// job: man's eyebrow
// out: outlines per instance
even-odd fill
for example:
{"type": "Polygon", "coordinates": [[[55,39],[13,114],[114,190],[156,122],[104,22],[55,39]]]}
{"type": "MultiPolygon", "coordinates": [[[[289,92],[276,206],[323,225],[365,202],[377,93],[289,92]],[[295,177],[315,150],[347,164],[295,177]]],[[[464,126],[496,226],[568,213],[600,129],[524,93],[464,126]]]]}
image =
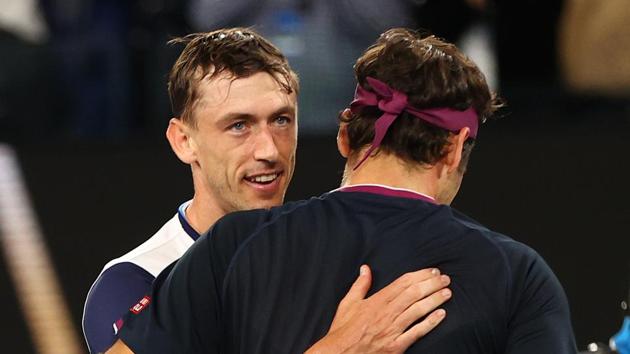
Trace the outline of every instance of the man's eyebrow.
{"type": "MultiPolygon", "coordinates": [[[[221,117],[217,121],[217,123],[221,124],[236,120],[252,120],[256,118],[255,114],[243,112],[230,112],[221,117]]],[[[296,111],[295,107],[286,105],[280,108],[270,114],[270,117],[276,117],[282,115],[289,115],[294,116],[296,111]]]]}
{"type": "Polygon", "coordinates": [[[291,106],[287,105],[280,108],[274,112],[273,112],[271,116],[277,116],[281,115],[286,114],[294,116],[296,111],[295,106],[291,106]]]}
{"type": "Polygon", "coordinates": [[[255,118],[254,114],[249,113],[237,112],[232,112],[224,115],[217,120],[218,123],[226,123],[230,121],[239,120],[251,120],[255,118]]]}

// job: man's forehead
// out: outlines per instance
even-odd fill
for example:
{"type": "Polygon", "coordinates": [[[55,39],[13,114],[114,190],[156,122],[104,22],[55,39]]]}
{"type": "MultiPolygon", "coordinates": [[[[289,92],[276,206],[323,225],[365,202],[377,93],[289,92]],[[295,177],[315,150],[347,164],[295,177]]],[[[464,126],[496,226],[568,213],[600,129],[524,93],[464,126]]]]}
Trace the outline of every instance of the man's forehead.
{"type": "Polygon", "coordinates": [[[284,87],[272,76],[268,73],[264,72],[259,72],[247,77],[243,77],[239,78],[230,73],[222,72],[214,76],[210,73],[200,80],[197,92],[197,101],[195,105],[200,108],[215,107],[226,105],[245,105],[254,101],[270,101],[292,106],[296,104],[296,98],[294,93],[288,93],[284,87]]]}

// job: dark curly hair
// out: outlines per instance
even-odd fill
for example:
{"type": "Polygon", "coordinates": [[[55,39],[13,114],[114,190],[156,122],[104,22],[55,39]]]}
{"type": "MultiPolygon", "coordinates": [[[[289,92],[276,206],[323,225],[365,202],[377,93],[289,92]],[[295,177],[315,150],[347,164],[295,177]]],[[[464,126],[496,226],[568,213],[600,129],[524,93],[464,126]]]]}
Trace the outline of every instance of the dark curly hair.
{"type": "MultiPolygon", "coordinates": [[[[386,83],[392,88],[407,94],[409,104],[419,109],[443,107],[459,110],[464,110],[473,107],[477,113],[481,123],[491,116],[502,104],[495,94],[490,92],[484,76],[475,64],[453,45],[438,38],[408,29],[397,28],[386,31],[378,39],[356,62],[354,68],[357,82],[367,90],[372,90],[366,78],[371,77],[386,83]]],[[[379,148],[383,152],[393,153],[405,161],[431,165],[443,158],[448,151],[450,131],[430,125],[404,111],[390,127],[379,148]]],[[[351,113],[349,117],[339,116],[340,121],[347,124],[350,147],[354,153],[371,143],[374,137],[374,123],[383,113],[376,107],[364,107],[359,113],[351,113]]],[[[466,142],[462,160],[464,169],[473,145],[473,138],[466,142]]]]}
{"type": "Polygon", "coordinates": [[[205,33],[196,33],[171,40],[168,44],[185,44],[185,48],[171,69],[168,85],[168,90],[172,108],[174,115],[195,126],[191,112],[197,97],[197,87],[201,79],[210,74],[211,78],[228,71],[235,79],[247,77],[260,72],[268,73],[289,93],[299,91],[299,82],[296,73],[291,69],[285,56],[272,44],[253,30],[244,28],[228,28],[205,33]]]}

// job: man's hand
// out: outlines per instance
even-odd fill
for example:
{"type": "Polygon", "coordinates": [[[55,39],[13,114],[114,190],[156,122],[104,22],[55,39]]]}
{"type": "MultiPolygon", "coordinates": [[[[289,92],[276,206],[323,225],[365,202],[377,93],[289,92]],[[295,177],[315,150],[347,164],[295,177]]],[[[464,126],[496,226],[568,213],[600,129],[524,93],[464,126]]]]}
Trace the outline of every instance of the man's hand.
{"type": "Polygon", "coordinates": [[[340,303],[328,333],[308,350],[305,354],[360,353],[402,353],[417,340],[427,334],[443,320],[446,314],[445,310],[437,308],[451,297],[451,291],[445,287],[450,283],[450,277],[440,274],[438,269],[426,269],[405,274],[367,299],[365,297],[371,285],[372,279],[371,271],[367,265],[362,265],[359,276],[347,294],[340,303]],[[408,329],[411,324],[425,316],[423,320],[408,329]]]}
{"type": "Polygon", "coordinates": [[[104,353],[107,354],[134,354],[132,350],[123,342],[119,339],[117,339],[113,346],[104,353]]]}

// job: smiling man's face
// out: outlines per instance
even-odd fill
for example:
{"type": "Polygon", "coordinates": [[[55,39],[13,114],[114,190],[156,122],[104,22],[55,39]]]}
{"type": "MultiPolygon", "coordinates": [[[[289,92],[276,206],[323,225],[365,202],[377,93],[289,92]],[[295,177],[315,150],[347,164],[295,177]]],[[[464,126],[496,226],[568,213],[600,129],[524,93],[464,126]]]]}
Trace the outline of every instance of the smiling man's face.
{"type": "Polygon", "coordinates": [[[205,77],[197,87],[198,97],[193,110],[193,120],[196,124],[191,133],[191,143],[195,152],[196,160],[192,165],[201,173],[204,185],[203,192],[210,194],[203,199],[210,201],[225,213],[241,210],[272,207],[282,204],[285,193],[294,171],[297,140],[297,106],[295,93],[287,93],[269,73],[261,72],[248,77],[235,79],[225,72],[212,78],[205,77]]]}

